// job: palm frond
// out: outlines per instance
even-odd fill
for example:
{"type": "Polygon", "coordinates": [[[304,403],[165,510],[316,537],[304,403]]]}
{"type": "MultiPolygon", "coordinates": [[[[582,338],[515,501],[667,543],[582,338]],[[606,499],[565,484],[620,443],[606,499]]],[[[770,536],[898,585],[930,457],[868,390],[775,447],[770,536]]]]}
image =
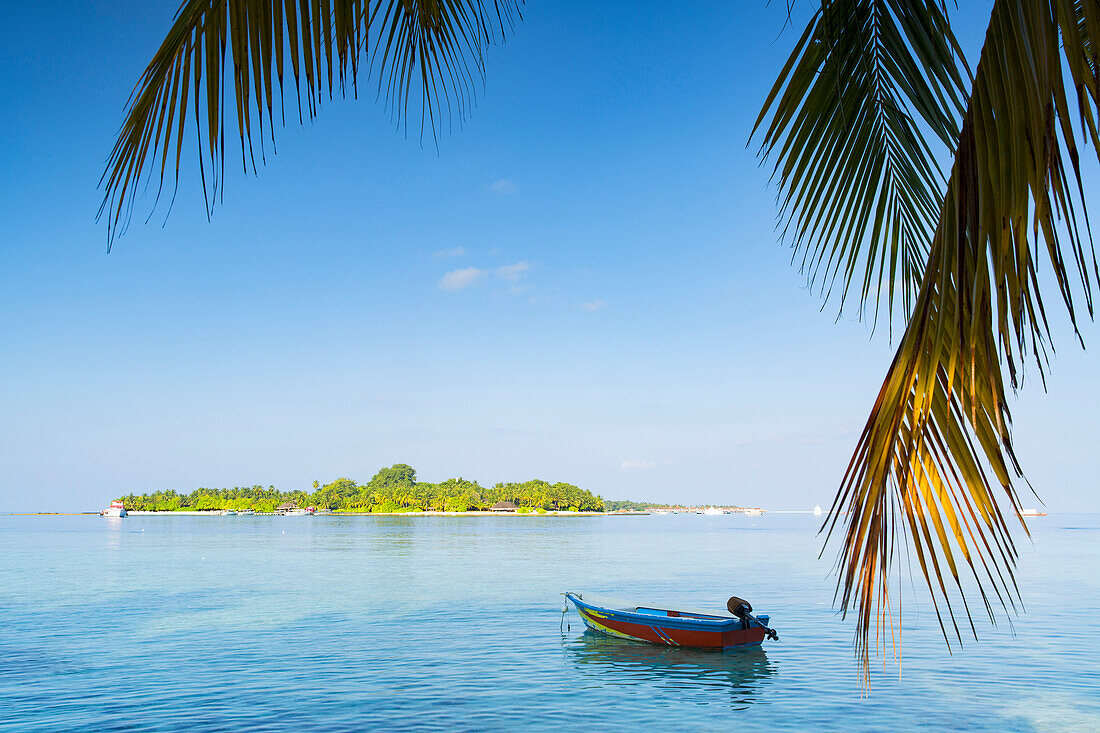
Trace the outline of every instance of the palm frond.
{"type": "Polygon", "coordinates": [[[140,186],[156,175],[158,202],[170,168],[177,186],[186,129],[193,125],[208,216],[222,188],[224,177],[226,114],[235,114],[244,171],[256,170],[257,147],[261,163],[265,155],[265,130],[274,152],[274,109],[277,105],[281,123],[285,117],[284,72],[290,66],[299,122],[315,116],[325,95],[357,93],[359,72],[364,68],[377,80],[377,92],[398,121],[414,115],[417,89],[421,129],[434,133],[452,117],[464,118],[475,99],[478,79],[484,74],[482,48],[504,37],[519,16],[520,0],[184,0],[165,39],[133,90],[122,126],[101,181],[106,192],[98,214],[108,222],[108,246],[126,228],[140,186]],[[232,98],[226,102],[226,86],[232,84],[232,98]]]}
{"type": "Polygon", "coordinates": [[[820,286],[828,297],[835,285],[840,287],[841,310],[851,287],[856,287],[861,317],[872,302],[877,316],[884,289],[888,311],[899,296],[907,313],[911,309],[938,216],[944,180],[928,135],[946,152],[953,151],[965,102],[969,73],[941,3],[931,0],[823,0],[775,83],[756,121],[754,137],[770,115],[762,140],[761,158],[774,160],[773,177],[778,179],[781,231],[789,239],[812,286],[820,286]]]}
{"type": "Polygon", "coordinates": [[[871,646],[885,645],[890,609],[888,576],[901,529],[928,588],[946,642],[963,639],[957,620],[964,619],[977,636],[965,588],[974,582],[987,616],[995,622],[995,609],[1016,609],[1020,600],[1014,577],[1016,550],[1006,517],[1014,514],[1023,526],[1014,482],[1023,476],[1012,446],[1005,384],[1016,390],[1026,360],[1044,374],[1051,345],[1038,268],[1044,258],[1049,264],[1071,321],[1076,326],[1075,290],[1083,295],[1088,314],[1092,316],[1092,288],[1098,276],[1079,171],[1079,136],[1096,145],[1099,79],[1091,40],[1100,29],[1100,0],[996,0],[958,140],[953,164],[910,319],[833,505],[828,535],[841,528],[838,594],[843,610],[858,612],[856,646],[867,674],[871,646]]]}

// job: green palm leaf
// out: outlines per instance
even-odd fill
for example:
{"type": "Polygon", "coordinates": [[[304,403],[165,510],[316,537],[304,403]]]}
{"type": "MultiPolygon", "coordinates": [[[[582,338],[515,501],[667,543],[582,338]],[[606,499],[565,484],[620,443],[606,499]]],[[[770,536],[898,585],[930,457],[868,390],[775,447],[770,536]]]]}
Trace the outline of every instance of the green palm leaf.
{"type": "Polygon", "coordinates": [[[911,308],[938,216],[944,181],[926,132],[950,152],[958,135],[958,121],[965,107],[965,64],[940,3],[908,0],[843,0],[821,4],[772,89],[752,133],[771,115],[762,140],[761,157],[774,159],[773,175],[779,182],[782,231],[788,236],[812,285],[818,284],[828,293],[839,283],[842,307],[851,286],[856,286],[861,313],[872,301],[876,314],[885,288],[889,308],[899,295],[906,312],[911,308]]]}
{"type": "MultiPolygon", "coordinates": [[[[1078,135],[1097,143],[1098,75],[1091,39],[1100,29],[1100,3],[1095,0],[997,0],[958,136],[950,178],[939,204],[908,325],[834,502],[828,531],[842,534],[838,592],[843,610],[857,610],[857,649],[867,673],[870,647],[887,643],[885,629],[891,619],[888,576],[900,529],[930,592],[945,640],[962,639],[955,614],[963,615],[976,635],[964,583],[973,582],[991,619],[996,608],[1017,608],[1018,594],[1013,574],[1016,552],[1005,514],[1020,516],[1014,481],[1022,475],[1012,448],[1005,384],[1016,390],[1025,360],[1032,360],[1042,376],[1050,343],[1038,274],[1040,259],[1048,260],[1071,321],[1075,324],[1074,279],[1091,315],[1093,278],[1100,279],[1084,219],[1085,205],[1078,167],[1078,135]],[[1074,93],[1079,127],[1074,128],[1067,88],[1074,93]]],[[[832,249],[896,250],[896,244],[880,232],[878,241],[851,238],[853,233],[834,223],[828,229],[832,249]]],[[[849,192],[864,185],[856,178],[832,182],[860,210],[851,216],[872,218],[872,200],[849,192]]],[[[803,145],[821,147],[816,119],[805,125],[803,145]]],[[[800,233],[813,232],[812,223],[800,217],[795,221],[800,233]]],[[[888,276],[911,276],[892,260],[888,276]]],[[[860,134],[845,144],[864,155],[860,134]]],[[[911,155],[924,147],[910,140],[911,155]]],[[[934,195],[929,178],[920,181],[934,195]]],[[[836,10],[829,2],[822,14],[836,10]]]]}
{"type": "Polygon", "coordinates": [[[476,79],[483,74],[483,46],[503,38],[519,12],[519,0],[184,0],[168,34],[133,90],[124,121],[101,182],[106,192],[98,215],[108,221],[108,247],[128,224],[139,183],[158,175],[158,200],[170,168],[177,184],[186,129],[193,125],[198,147],[199,166],[209,216],[224,179],[226,114],[235,114],[244,170],[255,170],[257,148],[262,163],[267,135],[274,150],[274,108],[278,106],[281,123],[284,115],[284,73],[289,65],[299,121],[314,117],[324,96],[345,95],[349,86],[356,96],[360,72],[364,67],[377,84],[377,92],[398,121],[419,113],[421,129],[434,133],[452,116],[463,118],[475,99],[476,79]],[[231,84],[232,98],[226,102],[226,86],[231,84]]]}

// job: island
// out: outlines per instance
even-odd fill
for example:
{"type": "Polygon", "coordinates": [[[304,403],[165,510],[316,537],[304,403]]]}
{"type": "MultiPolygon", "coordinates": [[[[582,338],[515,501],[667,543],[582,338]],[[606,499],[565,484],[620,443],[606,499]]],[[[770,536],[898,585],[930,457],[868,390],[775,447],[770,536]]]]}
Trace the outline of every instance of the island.
{"type": "Polygon", "coordinates": [[[605,502],[600,496],[571,484],[534,479],[523,482],[497,483],[489,489],[465,478],[451,478],[439,483],[417,481],[416,470],[406,464],[397,464],[378,471],[367,484],[359,484],[351,478],[341,478],[323,485],[315,481],[311,490],[278,491],[274,486],[256,486],[213,489],[200,488],[183,495],[173,490],[124,495],[121,500],[127,510],[133,512],[252,511],[256,513],[270,513],[289,503],[302,507],[309,506],[334,513],[357,514],[379,514],[445,512],[449,513],[488,512],[501,503],[513,504],[517,514],[543,514],[562,511],[580,513],[606,512],[605,502]]]}

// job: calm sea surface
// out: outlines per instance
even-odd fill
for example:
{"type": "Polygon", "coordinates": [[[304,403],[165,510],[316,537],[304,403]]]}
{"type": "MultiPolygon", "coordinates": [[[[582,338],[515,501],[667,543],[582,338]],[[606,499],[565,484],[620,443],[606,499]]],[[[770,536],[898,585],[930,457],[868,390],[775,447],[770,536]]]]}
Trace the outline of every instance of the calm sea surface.
{"type": "Polygon", "coordinates": [[[774,514],[761,517],[658,516],[573,518],[227,517],[0,517],[0,730],[162,730],[565,729],[582,726],[600,730],[672,729],[1027,730],[1100,730],[1100,516],[1054,515],[1029,521],[1035,540],[1021,542],[1020,582],[1027,611],[1012,624],[979,622],[980,639],[947,656],[933,613],[909,591],[904,598],[902,666],[879,664],[869,693],[862,697],[851,649],[852,624],[832,612],[831,551],[820,561],[815,517],[774,514]],[[572,608],[563,634],[560,591],[585,590],[636,599],[684,599],[684,605],[722,607],[730,594],[743,596],[772,618],[782,640],[755,651],[712,653],[664,649],[587,634],[572,608]]]}

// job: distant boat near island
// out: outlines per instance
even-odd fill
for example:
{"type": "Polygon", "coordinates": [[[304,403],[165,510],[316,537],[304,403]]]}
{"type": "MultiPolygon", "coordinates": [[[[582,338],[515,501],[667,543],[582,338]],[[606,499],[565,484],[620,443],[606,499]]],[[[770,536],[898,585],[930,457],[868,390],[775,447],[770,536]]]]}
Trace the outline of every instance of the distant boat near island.
{"type": "Polygon", "coordinates": [[[100,512],[101,516],[112,518],[123,518],[128,515],[122,500],[116,500],[111,502],[110,506],[100,512]]]}
{"type": "Polygon", "coordinates": [[[1047,512],[1042,512],[1037,509],[1024,509],[1019,513],[1024,517],[1036,517],[1047,516],[1047,512]]]}
{"type": "Polygon", "coordinates": [[[315,515],[317,511],[315,507],[311,506],[304,508],[300,507],[296,502],[290,501],[279,506],[276,510],[276,515],[289,516],[311,516],[315,515]]]}

